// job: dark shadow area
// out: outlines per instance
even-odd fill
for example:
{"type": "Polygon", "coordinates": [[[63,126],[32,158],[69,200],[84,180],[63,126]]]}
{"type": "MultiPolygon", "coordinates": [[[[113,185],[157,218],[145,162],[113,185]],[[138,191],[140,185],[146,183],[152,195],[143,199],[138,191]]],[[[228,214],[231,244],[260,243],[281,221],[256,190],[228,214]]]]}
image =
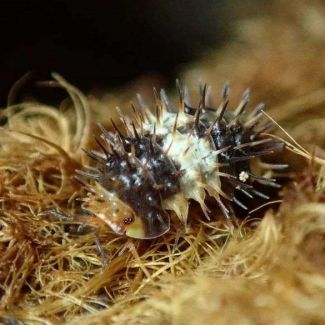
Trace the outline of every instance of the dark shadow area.
{"type": "Polygon", "coordinates": [[[170,81],[175,77],[175,68],[184,63],[194,59],[206,51],[222,44],[229,38],[231,15],[227,9],[225,0],[155,1],[136,0],[109,1],[97,0],[84,2],[80,1],[56,0],[52,1],[2,1],[0,5],[0,38],[1,42],[0,65],[1,76],[0,89],[0,105],[5,105],[10,86],[28,71],[32,71],[37,79],[48,78],[51,71],[56,71],[85,91],[94,88],[116,87],[142,74],[158,74],[170,81]]]}

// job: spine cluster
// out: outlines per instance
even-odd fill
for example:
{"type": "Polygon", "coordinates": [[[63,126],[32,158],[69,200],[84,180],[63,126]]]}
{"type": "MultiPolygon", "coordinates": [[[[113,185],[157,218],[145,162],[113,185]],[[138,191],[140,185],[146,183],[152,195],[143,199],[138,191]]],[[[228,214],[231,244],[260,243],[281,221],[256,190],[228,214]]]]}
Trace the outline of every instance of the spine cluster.
{"type": "Polygon", "coordinates": [[[233,216],[232,204],[236,204],[243,209],[247,209],[245,202],[240,201],[235,193],[241,192],[249,199],[256,197],[268,199],[267,195],[254,188],[254,183],[260,183],[268,186],[279,187],[275,180],[254,174],[251,167],[251,159],[258,159],[261,167],[268,169],[283,169],[284,165],[272,165],[263,163],[260,158],[281,149],[283,144],[265,135],[266,131],[274,125],[262,123],[264,104],[259,104],[248,114],[249,90],[245,91],[237,107],[232,110],[228,110],[229,98],[229,86],[225,86],[222,92],[221,103],[216,107],[207,106],[207,86],[200,87],[200,101],[196,107],[189,104],[184,90],[178,83],[179,103],[176,108],[169,100],[164,90],[157,95],[154,108],[150,111],[138,95],[138,106],[133,106],[134,118],[129,118],[120,114],[122,127],[118,127],[112,120],[112,132],[108,131],[101,126],[101,139],[97,140],[100,151],[85,150],[87,154],[97,162],[96,167],[78,173],[93,180],[94,194],[85,200],[84,207],[104,220],[115,232],[138,238],[152,238],[157,237],[168,231],[170,226],[170,213],[175,213],[185,224],[187,220],[190,200],[193,200],[199,203],[206,217],[210,218],[206,200],[206,194],[215,199],[227,220],[233,216]]]}

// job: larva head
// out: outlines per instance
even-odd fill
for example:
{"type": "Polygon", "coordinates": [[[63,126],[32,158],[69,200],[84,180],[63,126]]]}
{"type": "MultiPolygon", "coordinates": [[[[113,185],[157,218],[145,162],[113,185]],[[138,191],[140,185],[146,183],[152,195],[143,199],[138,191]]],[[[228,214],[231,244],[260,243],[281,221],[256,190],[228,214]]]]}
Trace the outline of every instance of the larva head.
{"type": "Polygon", "coordinates": [[[168,231],[170,226],[169,217],[166,212],[158,208],[150,208],[150,202],[146,202],[144,197],[142,200],[141,208],[136,211],[129,205],[119,198],[116,193],[108,191],[98,183],[95,184],[95,193],[86,198],[82,206],[84,209],[94,214],[108,225],[116,233],[121,235],[125,234],[129,237],[143,239],[147,239],[159,237],[168,231]]]}
{"type": "Polygon", "coordinates": [[[106,156],[98,152],[86,151],[89,156],[98,162],[96,168],[91,170],[96,173],[84,172],[79,172],[79,174],[95,180],[94,195],[84,204],[84,208],[92,212],[107,223],[114,231],[120,234],[125,234],[130,237],[145,239],[154,238],[160,236],[168,231],[170,227],[170,215],[163,209],[162,199],[179,191],[178,170],[171,160],[165,156],[156,141],[154,142],[149,137],[141,136],[137,134],[126,136],[118,135],[103,131],[103,137],[106,142],[106,147],[99,143],[106,156]]]}

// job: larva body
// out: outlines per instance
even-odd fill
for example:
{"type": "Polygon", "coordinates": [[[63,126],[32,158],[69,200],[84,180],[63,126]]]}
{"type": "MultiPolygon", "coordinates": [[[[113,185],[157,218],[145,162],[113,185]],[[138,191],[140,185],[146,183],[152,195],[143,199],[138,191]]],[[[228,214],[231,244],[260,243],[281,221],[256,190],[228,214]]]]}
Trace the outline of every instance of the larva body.
{"type": "MultiPolygon", "coordinates": [[[[236,192],[241,191],[251,200],[255,196],[267,199],[266,195],[254,188],[255,182],[274,187],[278,186],[273,179],[266,178],[252,173],[250,163],[252,159],[271,153],[282,148],[282,143],[262,134],[268,126],[261,123],[264,105],[260,104],[248,114],[245,109],[249,100],[249,91],[244,92],[242,99],[236,109],[227,112],[229,87],[225,86],[222,95],[222,101],[218,108],[206,107],[206,87],[201,88],[201,97],[199,105],[195,108],[188,106],[182,90],[179,86],[180,101],[178,110],[172,106],[163,90],[157,98],[154,113],[143,105],[139,99],[140,109],[134,108],[135,120],[120,116],[125,129],[121,131],[113,122],[114,132],[109,132],[101,126],[102,140],[98,142],[102,152],[86,151],[90,157],[97,161],[97,166],[91,170],[78,173],[94,180],[93,193],[85,200],[83,207],[104,220],[115,232],[137,238],[156,238],[170,229],[170,212],[175,213],[185,225],[187,221],[190,199],[198,202],[207,218],[209,218],[209,210],[205,203],[207,194],[216,200],[226,218],[230,218],[232,214],[231,204],[236,204],[246,210],[246,205],[236,197],[236,192]]],[[[274,165],[277,170],[283,165],[274,165]]]]}

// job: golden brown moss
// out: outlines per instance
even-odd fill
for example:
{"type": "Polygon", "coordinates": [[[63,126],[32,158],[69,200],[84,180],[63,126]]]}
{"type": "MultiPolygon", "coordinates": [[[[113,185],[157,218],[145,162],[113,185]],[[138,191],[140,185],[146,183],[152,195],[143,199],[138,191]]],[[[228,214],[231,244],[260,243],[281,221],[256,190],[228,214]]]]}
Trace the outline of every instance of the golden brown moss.
{"type": "MultiPolygon", "coordinates": [[[[324,217],[325,213],[324,188],[320,187],[316,190],[319,167],[325,161],[320,157],[313,157],[297,144],[288,144],[293,151],[306,157],[310,167],[304,174],[295,173],[295,181],[284,190],[283,201],[279,210],[268,210],[262,220],[254,219],[254,214],[237,229],[229,229],[219,217],[209,222],[204,221],[195,208],[190,215],[190,227],[186,233],[177,223],[170,233],[153,241],[133,240],[118,236],[92,218],[80,215],[77,199],[86,195],[82,186],[73,180],[74,168],[79,166],[85,158],[81,155],[80,146],[85,145],[88,139],[77,127],[65,128],[70,135],[60,134],[63,129],[53,127],[52,133],[41,132],[35,125],[54,122],[49,117],[49,108],[27,106],[10,116],[17,124],[8,123],[1,130],[1,244],[0,279],[1,287],[0,314],[3,320],[16,319],[28,324],[59,323],[153,323],[195,324],[200,320],[218,320],[221,324],[234,319],[247,322],[288,323],[321,322],[325,317],[321,304],[324,300],[324,217]],[[43,213],[50,209],[62,209],[66,214],[54,216],[43,213]],[[27,113],[31,115],[29,125],[25,122],[27,113]],[[77,226],[89,224],[85,230],[77,226]]],[[[71,114],[60,114],[54,120],[57,124],[64,125],[76,120],[71,114]]],[[[82,116],[85,105],[76,105],[77,116],[82,116]]],[[[56,75],[60,84],[69,89],[70,85],[56,75]]],[[[83,121],[82,129],[90,127],[88,118],[83,121]]]]}
{"type": "MultiPolygon", "coordinates": [[[[7,108],[0,113],[9,120],[0,130],[0,322],[32,324],[194,324],[206,322],[212,323],[283,324],[321,324],[325,322],[324,302],[325,298],[325,218],[325,178],[323,121],[325,114],[323,62],[319,53],[323,46],[317,37],[304,38],[305,32],[296,23],[297,15],[307,15],[306,2],[298,3],[289,21],[286,15],[278,18],[277,23],[259,20],[248,30],[261,35],[260,49],[252,46],[255,57],[244,54],[233,46],[201,69],[200,77],[217,87],[232,76],[236,79],[235,92],[246,85],[253,88],[256,99],[265,99],[277,105],[268,112],[298,142],[296,143],[281,131],[277,134],[288,141],[288,148],[295,153],[288,158],[289,150],[284,155],[291,163],[290,180],[283,190],[280,204],[270,204],[260,220],[255,212],[235,230],[231,230],[218,217],[207,223],[196,209],[192,209],[187,234],[176,224],[170,233],[153,241],[139,241],[120,237],[94,219],[79,214],[79,199],[87,194],[84,188],[73,180],[74,169],[88,162],[81,150],[90,140],[92,124],[86,101],[78,91],[57,75],[56,81],[69,92],[74,103],[68,111],[34,103],[26,103],[7,108]],[[50,209],[61,209],[65,214],[57,216],[41,213],[50,209]],[[261,63],[268,61],[268,69],[264,70],[261,63]],[[90,226],[85,229],[79,228],[86,223],[90,226]],[[280,44],[274,34],[282,37],[280,44]]],[[[111,109],[102,113],[97,105],[92,119],[105,122],[112,116],[111,109]]],[[[115,96],[108,98],[108,103],[118,103],[115,96]]]]}

